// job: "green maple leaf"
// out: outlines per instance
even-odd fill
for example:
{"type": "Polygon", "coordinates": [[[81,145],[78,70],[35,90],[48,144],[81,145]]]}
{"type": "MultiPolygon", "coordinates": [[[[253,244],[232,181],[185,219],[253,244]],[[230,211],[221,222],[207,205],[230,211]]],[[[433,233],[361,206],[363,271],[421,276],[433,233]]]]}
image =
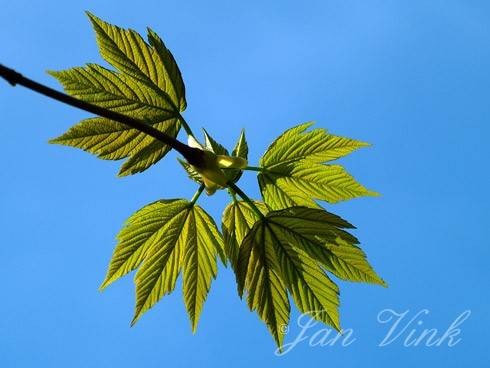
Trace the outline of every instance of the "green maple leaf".
{"type": "MultiPolygon", "coordinates": [[[[254,221],[250,212],[240,217],[233,216],[234,221],[227,218],[227,232],[240,244],[235,268],[240,296],[246,289],[248,306],[252,310],[256,310],[260,318],[265,322],[279,347],[282,346],[284,326],[288,324],[290,308],[287,293],[290,293],[296,305],[301,312],[310,314],[313,318],[330,325],[340,331],[340,326],[338,310],[338,286],[325,274],[326,270],[343,279],[376,283],[386,285],[368,264],[363,252],[355,245],[358,240],[346,231],[354,227],[341,218],[322,209],[315,209],[304,207],[293,207],[283,210],[268,212],[266,216],[260,217],[256,216],[254,221]],[[244,237],[245,228],[249,229],[244,237]]],[[[234,211],[243,206],[234,202],[234,211]]],[[[227,217],[232,217],[230,208],[227,217]]]]}
{"type": "MultiPolygon", "coordinates": [[[[288,217],[281,216],[281,212],[269,212],[266,217],[258,220],[247,234],[240,246],[236,270],[239,292],[240,296],[246,289],[248,306],[252,310],[256,310],[260,318],[265,322],[279,347],[282,346],[284,328],[289,322],[289,311],[288,290],[292,295],[295,303],[302,312],[318,311],[315,316],[339,329],[337,306],[338,306],[338,290],[336,286],[321,269],[318,263],[309,258],[296,239],[297,235],[290,227],[288,222],[291,218],[288,213],[288,217]]],[[[327,223],[318,224],[315,227],[327,227],[331,230],[336,228],[327,223]]],[[[304,220],[298,215],[295,222],[301,224],[304,220]]]]}
{"type": "Polygon", "coordinates": [[[323,162],[335,160],[352,152],[357,149],[369,145],[366,143],[332,135],[321,129],[315,129],[309,132],[304,131],[313,124],[306,123],[285,131],[267,150],[260,161],[262,170],[258,175],[259,184],[264,201],[273,209],[281,209],[293,206],[319,207],[314,200],[322,200],[334,203],[362,196],[374,196],[378,194],[368,190],[358,183],[339,165],[328,165],[323,162]]]}
{"type": "Polygon", "coordinates": [[[118,236],[119,242],[112,257],[106,277],[101,287],[103,288],[134,269],[138,268],[135,279],[137,299],[135,315],[132,324],[136,322],[144,312],[148,310],[165,295],[173,291],[179,274],[183,269],[183,279],[184,299],[193,330],[195,329],[212,280],[216,277],[217,272],[216,255],[223,257],[223,245],[220,233],[211,217],[201,208],[186,200],[161,200],[146,206],[129,218],[126,225],[118,236]]]}
{"type": "MultiPolygon", "coordinates": [[[[258,218],[250,204],[244,201],[233,200],[224,210],[222,218],[222,230],[224,241],[224,248],[226,257],[230,262],[234,270],[236,271],[239,248],[246,235],[258,219],[258,218]]],[[[268,212],[268,208],[261,202],[256,201],[254,204],[260,210],[262,214],[266,214],[268,212]]]]}
{"type": "MultiPolygon", "coordinates": [[[[238,157],[248,160],[248,152],[249,150],[247,141],[245,136],[245,132],[243,128],[232,152],[231,156],[238,157]]],[[[235,169],[231,169],[226,172],[226,174],[231,181],[236,182],[242,177],[243,171],[235,169]]]]}
{"type": "MultiPolygon", "coordinates": [[[[173,57],[162,41],[152,30],[148,29],[148,43],[135,31],[127,30],[111,25],[88,13],[93,25],[102,57],[118,70],[113,71],[94,64],[59,72],[49,72],[62,83],[67,93],[84,101],[137,118],[175,138],[181,127],[181,112],[186,109],[185,90],[181,75],[173,57]]],[[[92,118],[81,121],[61,136],[49,142],[80,148],[94,154],[103,159],[114,160],[128,158],[118,174],[123,176],[143,171],[161,159],[171,149],[167,145],[123,124],[104,118],[92,118]]]]}

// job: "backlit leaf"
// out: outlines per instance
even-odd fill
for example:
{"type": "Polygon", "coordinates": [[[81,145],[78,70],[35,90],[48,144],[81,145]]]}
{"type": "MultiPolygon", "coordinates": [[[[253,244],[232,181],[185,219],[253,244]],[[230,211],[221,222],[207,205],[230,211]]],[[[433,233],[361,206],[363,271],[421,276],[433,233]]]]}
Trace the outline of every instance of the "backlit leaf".
{"type": "Polygon", "coordinates": [[[366,189],[360,184],[339,165],[327,165],[314,163],[304,160],[303,161],[279,165],[270,170],[266,169],[258,174],[259,183],[264,200],[272,209],[281,209],[293,206],[306,206],[314,208],[318,206],[314,200],[321,200],[333,203],[358,197],[365,196],[374,196],[378,195],[377,193],[366,189]]]}
{"type": "Polygon", "coordinates": [[[245,131],[242,129],[238,140],[232,152],[232,156],[241,157],[247,159],[248,159],[248,150],[249,152],[248,146],[245,135],[245,131]]]}
{"type": "MultiPolygon", "coordinates": [[[[175,138],[180,128],[180,112],[186,108],[184,85],[180,73],[173,57],[161,40],[153,31],[148,30],[149,45],[135,31],[127,30],[111,25],[88,13],[95,30],[101,54],[118,71],[112,71],[95,64],[89,64],[85,67],[75,68],[64,71],[49,73],[60,81],[68,94],[85,101],[143,121],[175,138]]],[[[103,159],[116,160],[128,158],[118,174],[123,176],[143,171],[161,159],[171,149],[167,145],[123,124],[104,118],[99,117],[84,120],[70,129],[66,133],[50,142],[76,147],[92,153],[103,159]]]]}
{"type": "Polygon", "coordinates": [[[164,95],[174,106],[178,111],[183,111],[186,107],[184,86],[179,69],[171,53],[165,46],[160,38],[152,30],[148,29],[149,45],[136,31],[129,29],[127,30],[105,22],[91,13],[87,12],[96,34],[96,38],[101,56],[109,63],[122,73],[133,79],[139,85],[144,85],[164,95]]]}
{"type": "Polygon", "coordinates": [[[287,293],[286,284],[284,278],[281,274],[281,268],[274,241],[268,228],[264,226],[264,222],[260,221],[255,224],[244,239],[239,251],[237,270],[237,275],[239,291],[241,296],[244,289],[247,290],[247,303],[250,309],[257,312],[259,316],[266,324],[278,346],[282,346],[282,344],[287,326],[289,322],[290,306],[287,293]]]}
{"type": "Polygon", "coordinates": [[[261,159],[261,170],[258,174],[258,180],[265,203],[273,209],[281,209],[293,206],[319,207],[314,200],[321,200],[333,203],[362,196],[371,196],[378,194],[368,190],[358,183],[339,165],[327,165],[322,163],[342,157],[359,148],[369,144],[362,142],[329,134],[323,129],[306,130],[313,123],[305,123],[286,131],[271,144],[261,159]]]}
{"type": "Polygon", "coordinates": [[[118,243],[112,256],[106,277],[100,289],[102,289],[129,272],[137,268],[145,258],[152,247],[156,247],[161,241],[165,226],[174,218],[187,209],[189,203],[185,200],[160,200],[144,207],[132,215],[126,222],[124,227],[117,236],[118,243]]]}
{"type": "Polygon", "coordinates": [[[218,155],[229,155],[228,150],[210,136],[208,132],[204,129],[203,128],[203,133],[205,140],[205,148],[213,152],[218,155]]]}
{"type": "Polygon", "coordinates": [[[184,301],[190,318],[193,332],[195,332],[201,311],[209,290],[211,282],[216,276],[217,271],[216,256],[217,250],[221,251],[223,247],[220,235],[213,220],[200,207],[196,206],[193,211],[190,211],[184,251],[183,264],[184,271],[183,276],[184,301]]]}
{"type": "MultiPolygon", "coordinates": [[[[245,236],[253,225],[259,218],[257,215],[247,202],[235,200],[228,205],[223,212],[222,221],[222,230],[224,241],[226,257],[229,259],[232,266],[235,270],[239,248],[245,236]]],[[[264,215],[268,212],[267,207],[261,202],[256,201],[255,204],[264,215]]]]}
{"type": "MultiPolygon", "coordinates": [[[[248,304],[251,310],[256,310],[261,318],[267,325],[278,345],[282,346],[281,324],[287,323],[289,314],[289,305],[285,296],[285,290],[289,291],[300,312],[310,314],[313,318],[330,325],[339,330],[340,326],[338,311],[338,286],[326,275],[324,270],[330,271],[335,275],[351,281],[363,281],[385,285],[367,262],[364,254],[356,245],[357,239],[345,230],[354,227],[339,217],[324,210],[304,207],[292,207],[284,210],[268,212],[265,217],[255,220],[251,229],[248,224],[253,222],[246,220],[242,223],[250,228],[239,248],[236,271],[240,296],[246,289],[248,304]]],[[[228,217],[232,217],[230,208],[228,217]]],[[[228,218],[228,224],[234,223],[228,218]]]]}
{"type": "Polygon", "coordinates": [[[217,271],[216,256],[220,255],[224,261],[223,241],[214,221],[203,209],[185,200],[161,200],[144,207],[131,216],[118,236],[119,242],[114,252],[106,278],[100,288],[103,288],[132,270],[138,268],[135,279],[137,300],[133,325],[143,313],[149,309],[165,295],[173,291],[178,276],[183,268],[183,280],[184,298],[193,331],[195,331],[201,311],[212,281],[216,276],[217,271]]]}
{"type": "Polygon", "coordinates": [[[305,130],[313,125],[313,122],[308,122],[292,128],[286,131],[271,144],[263,156],[260,161],[261,166],[271,168],[278,164],[280,164],[307,159],[317,163],[331,161],[344,156],[362,147],[369,146],[367,143],[351,139],[329,134],[323,129],[319,128],[308,131],[305,130]]]}
{"type": "MultiPolygon", "coordinates": [[[[248,160],[248,146],[245,135],[245,131],[242,129],[238,140],[232,152],[232,156],[239,157],[248,160]]],[[[234,182],[237,182],[241,177],[243,173],[243,170],[232,169],[227,173],[228,177],[234,182]]]]}

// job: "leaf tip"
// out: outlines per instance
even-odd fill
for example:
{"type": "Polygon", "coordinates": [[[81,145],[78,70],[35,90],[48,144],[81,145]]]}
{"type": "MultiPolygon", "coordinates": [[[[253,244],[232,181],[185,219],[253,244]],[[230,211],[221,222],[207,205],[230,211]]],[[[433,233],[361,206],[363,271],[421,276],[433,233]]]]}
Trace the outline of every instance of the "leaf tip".
{"type": "Polygon", "coordinates": [[[312,127],[315,123],[315,121],[307,121],[307,122],[300,124],[294,127],[289,129],[290,130],[297,129],[299,134],[300,133],[301,133],[312,127]]]}
{"type": "Polygon", "coordinates": [[[106,288],[108,286],[112,283],[113,280],[112,280],[108,278],[106,278],[99,287],[98,290],[99,292],[103,292],[106,288]]]}
{"type": "Polygon", "coordinates": [[[159,35],[153,30],[148,26],[149,27],[146,27],[148,41],[151,46],[156,47],[157,45],[162,46],[164,46],[163,42],[159,35]]]}
{"type": "Polygon", "coordinates": [[[119,178],[123,178],[133,173],[129,170],[125,170],[127,169],[123,167],[122,166],[120,170],[117,174],[116,177],[119,178]]]}
{"type": "Polygon", "coordinates": [[[94,27],[101,27],[101,25],[105,23],[102,19],[99,18],[89,11],[85,11],[85,13],[94,27]]]}
{"type": "Polygon", "coordinates": [[[62,142],[61,137],[55,137],[57,138],[52,138],[48,140],[48,144],[62,144],[62,142]]]}
{"type": "Polygon", "coordinates": [[[136,324],[140,317],[140,313],[137,311],[134,316],[130,323],[130,327],[132,327],[136,324]]]}
{"type": "Polygon", "coordinates": [[[237,292],[240,299],[243,300],[244,288],[240,279],[238,279],[238,274],[237,276],[237,292]]]}
{"type": "Polygon", "coordinates": [[[90,22],[94,25],[96,24],[98,19],[94,14],[87,10],[86,9],[85,13],[88,18],[89,18],[90,22]]]}
{"type": "Polygon", "coordinates": [[[368,196],[377,197],[383,196],[382,195],[382,194],[378,192],[369,190],[368,189],[367,194],[368,196]]]}
{"type": "Polygon", "coordinates": [[[85,13],[87,16],[88,17],[92,20],[97,19],[97,17],[92,13],[88,10],[85,10],[85,13]]]}
{"type": "Polygon", "coordinates": [[[331,320],[332,324],[332,326],[338,333],[342,334],[342,329],[339,316],[338,313],[334,316],[335,318],[331,320]]]}
{"type": "Polygon", "coordinates": [[[49,75],[53,77],[58,78],[58,76],[60,73],[59,71],[49,70],[44,71],[49,75]]]}

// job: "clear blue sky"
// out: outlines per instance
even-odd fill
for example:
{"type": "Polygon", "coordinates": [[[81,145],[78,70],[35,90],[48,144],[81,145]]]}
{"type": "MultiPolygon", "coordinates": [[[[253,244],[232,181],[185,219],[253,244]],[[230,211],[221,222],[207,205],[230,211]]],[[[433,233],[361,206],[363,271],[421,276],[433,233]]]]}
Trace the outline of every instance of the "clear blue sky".
{"type": "MultiPolygon", "coordinates": [[[[371,262],[391,286],[387,288],[341,282],[341,317],[344,328],[353,328],[356,341],[348,347],[311,347],[305,340],[284,357],[274,356],[275,345],[264,326],[237,296],[232,271],[222,268],[213,284],[196,335],[192,335],[183,304],[180,286],[130,328],[135,296],[132,277],[125,277],[102,293],[98,292],[122,222],[134,211],[155,199],[191,196],[195,188],[175,162],[174,154],[143,174],[117,180],[118,163],[101,161],[84,152],[45,143],[88,114],[69,108],[23,89],[0,83],[1,144],[0,197],[1,242],[0,367],[100,367],[104,366],[181,367],[189,366],[240,367],[313,365],[399,367],[423,366],[486,367],[489,360],[489,210],[490,28],[490,4],[486,1],[278,1],[216,2],[180,1],[3,1],[0,16],[0,61],[47,85],[60,88],[45,72],[101,61],[85,9],[113,23],[143,31],[148,24],[162,36],[178,61],[186,83],[188,106],[185,117],[195,129],[204,125],[217,139],[230,146],[243,126],[248,133],[252,164],[283,129],[311,119],[334,133],[372,142],[373,147],[354,154],[342,162],[365,185],[382,193],[382,197],[360,199],[327,208],[352,221],[371,262]],[[401,339],[383,348],[377,346],[389,328],[376,320],[379,312],[387,308],[413,315],[424,308],[430,311],[419,328],[437,328],[441,335],[458,315],[469,309],[472,315],[461,325],[460,343],[453,347],[404,347],[401,339]]],[[[227,199],[222,193],[201,202],[218,219],[227,199]]],[[[250,172],[241,183],[251,195],[259,195],[254,175],[250,172]]],[[[295,310],[286,343],[300,333],[295,310]]]]}

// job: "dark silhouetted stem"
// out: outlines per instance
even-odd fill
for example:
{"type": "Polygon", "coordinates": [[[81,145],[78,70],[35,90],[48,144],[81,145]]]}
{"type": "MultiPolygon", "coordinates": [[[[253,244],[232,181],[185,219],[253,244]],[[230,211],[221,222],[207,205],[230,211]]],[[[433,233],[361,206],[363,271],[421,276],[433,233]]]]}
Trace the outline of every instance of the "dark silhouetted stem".
{"type": "Polygon", "coordinates": [[[189,163],[199,167],[203,159],[202,151],[198,149],[190,147],[174,138],[144,122],[127,116],[86,102],[70,96],[43,85],[25,77],[21,74],[12,69],[6,67],[0,64],[0,76],[7,80],[13,87],[18,84],[61,102],[86,111],[118,122],[147,134],[178,151],[189,163]]]}
{"type": "Polygon", "coordinates": [[[266,169],[261,167],[248,166],[244,168],[241,170],[256,171],[260,172],[262,171],[266,171],[266,169]]]}

